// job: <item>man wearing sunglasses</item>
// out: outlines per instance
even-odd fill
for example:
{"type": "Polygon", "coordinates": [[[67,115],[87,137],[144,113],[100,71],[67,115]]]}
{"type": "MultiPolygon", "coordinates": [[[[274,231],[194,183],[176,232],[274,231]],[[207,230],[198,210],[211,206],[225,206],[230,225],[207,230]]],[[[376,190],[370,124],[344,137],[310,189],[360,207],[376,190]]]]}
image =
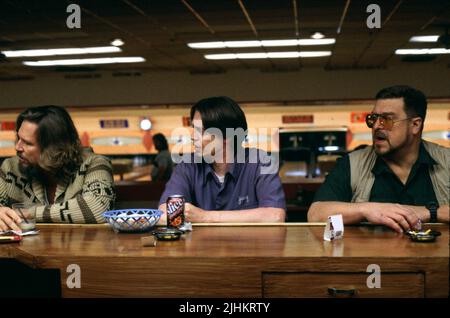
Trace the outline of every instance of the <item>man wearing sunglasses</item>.
{"type": "Polygon", "coordinates": [[[372,131],[373,145],[351,153],[338,160],[334,170],[328,175],[325,182],[316,194],[314,201],[308,212],[308,220],[312,222],[325,221],[329,215],[342,214],[345,224],[352,224],[364,221],[388,226],[398,232],[420,227],[422,222],[449,222],[450,170],[450,149],[421,139],[426,113],[427,103],[425,95],[420,91],[408,86],[393,86],[381,90],[376,96],[376,102],[372,111],[366,118],[366,124],[372,131]]]}

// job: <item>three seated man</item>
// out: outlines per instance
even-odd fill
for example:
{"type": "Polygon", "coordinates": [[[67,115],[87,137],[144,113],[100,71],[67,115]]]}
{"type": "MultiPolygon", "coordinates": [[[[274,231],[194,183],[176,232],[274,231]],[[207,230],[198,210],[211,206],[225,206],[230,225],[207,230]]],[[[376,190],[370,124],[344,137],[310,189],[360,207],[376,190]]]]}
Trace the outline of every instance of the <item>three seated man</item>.
{"type": "MultiPolygon", "coordinates": [[[[308,221],[323,222],[331,215],[342,214],[345,225],[365,221],[384,225],[401,232],[417,227],[423,222],[449,222],[450,164],[450,149],[423,140],[422,135],[427,106],[426,96],[421,92],[408,86],[393,86],[381,90],[376,96],[375,106],[366,119],[367,126],[372,129],[373,145],[350,153],[339,160],[317,193],[308,213],[308,221]]],[[[187,222],[286,222],[286,204],[278,169],[273,169],[271,161],[261,159],[273,158],[263,151],[241,146],[247,134],[247,121],[244,113],[238,104],[228,97],[212,97],[201,100],[191,107],[190,116],[193,127],[192,139],[195,151],[176,166],[160,199],[159,209],[165,212],[165,203],[168,196],[176,194],[185,196],[185,211],[187,222]]],[[[0,170],[0,230],[19,230],[20,217],[9,207],[16,202],[38,203],[37,222],[72,223],[103,223],[102,213],[113,208],[115,196],[112,167],[108,159],[83,148],[72,120],[64,108],[57,106],[42,106],[27,109],[18,116],[16,127],[17,137],[16,148],[17,156],[4,160],[0,170]]]]}

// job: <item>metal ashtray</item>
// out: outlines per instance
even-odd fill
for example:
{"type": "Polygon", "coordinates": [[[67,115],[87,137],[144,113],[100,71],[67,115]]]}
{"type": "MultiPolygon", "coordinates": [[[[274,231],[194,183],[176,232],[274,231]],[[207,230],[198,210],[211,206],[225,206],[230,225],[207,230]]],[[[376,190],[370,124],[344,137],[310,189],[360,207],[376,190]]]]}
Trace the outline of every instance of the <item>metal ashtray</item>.
{"type": "Polygon", "coordinates": [[[175,228],[160,228],[151,233],[159,240],[170,241],[179,240],[183,232],[175,228]]]}
{"type": "Polygon", "coordinates": [[[408,231],[407,233],[410,237],[412,241],[419,242],[433,242],[437,239],[435,238],[441,234],[441,233],[437,231],[428,230],[426,231],[408,231]]]}
{"type": "Polygon", "coordinates": [[[420,234],[418,235],[413,235],[411,236],[411,240],[417,242],[434,242],[436,240],[436,236],[428,234],[424,234],[420,235],[420,234]]]}

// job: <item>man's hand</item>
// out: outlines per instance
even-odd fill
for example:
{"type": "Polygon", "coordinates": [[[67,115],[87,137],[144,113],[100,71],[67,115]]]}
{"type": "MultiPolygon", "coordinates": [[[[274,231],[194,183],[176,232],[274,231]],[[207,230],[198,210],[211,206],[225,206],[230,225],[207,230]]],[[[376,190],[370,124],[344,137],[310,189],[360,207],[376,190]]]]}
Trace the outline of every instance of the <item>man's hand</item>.
{"type": "Polygon", "coordinates": [[[413,209],[408,207],[404,205],[389,203],[371,203],[367,203],[366,208],[363,214],[368,221],[375,224],[382,224],[387,226],[391,228],[400,233],[410,230],[412,228],[414,229],[420,227],[421,221],[420,219],[413,209]]]}
{"type": "Polygon", "coordinates": [[[0,231],[14,230],[20,232],[21,232],[19,225],[22,221],[20,217],[17,215],[15,211],[7,207],[0,207],[0,231]]]}
{"type": "Polygon", "coordinates": [[[196,223],[207,222],[207,214],[204,209],[199,208],[192,204],[186,202],[185,205],[185,218],[187,222],[188,222],[196,223]]]}

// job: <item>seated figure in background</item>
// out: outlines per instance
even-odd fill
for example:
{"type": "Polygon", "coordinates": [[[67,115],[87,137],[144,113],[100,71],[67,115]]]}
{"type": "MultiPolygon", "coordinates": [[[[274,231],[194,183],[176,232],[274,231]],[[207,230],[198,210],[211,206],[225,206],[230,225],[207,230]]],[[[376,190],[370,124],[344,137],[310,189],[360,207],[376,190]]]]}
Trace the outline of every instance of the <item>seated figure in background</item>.
{"type": "Polygon", "coordinates": [[[158,153],[153,162],[153,167],[151,171],[151,177],[153,182],[160,181],[167,182],[170,178],[173,168],[173,162],[171,158],[171,154],[168,148],[168,143],[166,138],[163,134],[159,133],[153,136],[153,141],[155,148],[158,152],[158,153]]]}

